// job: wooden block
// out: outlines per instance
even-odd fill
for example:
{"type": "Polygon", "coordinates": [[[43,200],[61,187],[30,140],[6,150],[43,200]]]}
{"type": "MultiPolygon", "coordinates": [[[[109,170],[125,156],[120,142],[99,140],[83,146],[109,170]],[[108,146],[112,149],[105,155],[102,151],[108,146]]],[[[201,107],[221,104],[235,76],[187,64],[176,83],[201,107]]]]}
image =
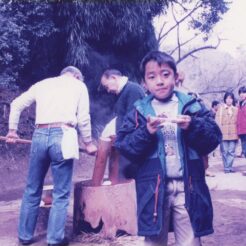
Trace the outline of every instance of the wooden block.
{"type": "Polygon", "coordinates": [[[126,180],[121,183],[109,185],[92,186],[90,181],[86,180],[75,184],[74,195],[74,211],[73,226],[75,234],[77,234],[82,231],[93,232],[100,232],[104,238],[112,238],[116,236],[117,232],[122,231],[132,235],[137,235],[137,210],[136,199],[135,180],[126,180]]]}
{"type": "Polygon", "coordinates": [[[49,214],[52,203],[52,199],[53,185],[44,185],[43,188],[42,197],[39,209],[39,212],[36,225],[36,234],[41,234],[46,233],[47,229],[49,214]]]}
{"type": "Polygon", "coordinates": [[[51,206],[40,205],[39,210],[39,212],[36,225],[35,233],[38,235],[46,233],[47,229],[49,214],[51,206]]]}

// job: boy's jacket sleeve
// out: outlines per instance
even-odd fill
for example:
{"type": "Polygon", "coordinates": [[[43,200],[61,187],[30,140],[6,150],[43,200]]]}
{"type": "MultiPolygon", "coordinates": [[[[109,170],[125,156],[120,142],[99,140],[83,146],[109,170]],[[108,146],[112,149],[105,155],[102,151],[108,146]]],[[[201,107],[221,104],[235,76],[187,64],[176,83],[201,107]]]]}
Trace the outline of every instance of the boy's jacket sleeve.
{"type": "MultiPolygon", "coordinates": [[[[215,121],[211,116],[208,110],[204,107],[201,110],[194,115],[191,115],[192,120],[190,125],[188,129],[184,131],[185,140],[188,146],[192,148],[196,151],[201,155],[206,155],[210,153],[212,151],[221,143],[222,139],[222,134],[219,127],[218,126],[215,121]]],[[[189,111],[187,114],[189,115],[189,111]]]]}
{"type": "Polygon", "coordinates": [[[124,155],[131,160],[142,159],[149,155],[149,154],[155,147],[156,139],[156,135],[151,135],[148,131],[146,125],[146,119],[135,110],[137,109],[134,109],[127,114],[123,123],[117,134],[116,140],[114,146],[124,155]]]}

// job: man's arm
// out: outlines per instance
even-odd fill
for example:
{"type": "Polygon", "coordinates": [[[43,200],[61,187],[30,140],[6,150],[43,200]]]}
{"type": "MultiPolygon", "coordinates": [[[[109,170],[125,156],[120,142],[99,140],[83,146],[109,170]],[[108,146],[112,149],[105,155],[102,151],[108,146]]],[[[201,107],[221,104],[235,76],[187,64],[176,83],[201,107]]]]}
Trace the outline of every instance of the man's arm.
{"type": "Polygon", "coordinates": [[[21,94],[20,96],[13,100],[13,101],[11,104],[9,118],[9,130],[6,136],[7,138],[6,142],[13,143],[15,143],[16,139],[19,138],[18,134],[17,133],[18,125],[21,112],[27,107],[31,105],[35,100],[35,88],[33,85],[29,90],[21,94]]]}
{"type": "Polygon", "coordinates": [[[94,154],[97,150],[97,147],[92,143],[91,130],[91,122],[89,110],[89,96],[88,91],[85,85],[83,83],[82,86],[80,98],[77,111],[78,128],[83,140],[84,144],[85,144],[86,152],[90,154],[94,154]]]}

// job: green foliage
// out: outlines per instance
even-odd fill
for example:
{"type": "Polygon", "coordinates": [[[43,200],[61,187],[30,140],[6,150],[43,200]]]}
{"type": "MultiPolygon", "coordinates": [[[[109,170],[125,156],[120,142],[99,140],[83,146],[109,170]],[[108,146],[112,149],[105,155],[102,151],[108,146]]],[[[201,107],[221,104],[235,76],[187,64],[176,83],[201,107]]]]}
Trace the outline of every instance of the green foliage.
{"type": "Polygon", "coordinates": [[[23,23],[23,19],[24,18],[18,10],[14,15],[13,10],[11,4],[6,4],[0,3],[0,27],[1,25],[0,34],[0,67],[1,71],[0,80],[0,84],[4,85],[8,85],[13,82],[18,78],[18,74],[20,70],[28,60],[28,40],[25,40],[22,36],[23,28],[24,30],[23,23]]]}
{"type": "Polygon", "coordinates": [[[202,32],[207,33],[211,31],[215,24],[221,20],[223,14],[228,10],[228,6],[229,2],[227,2],[224,0],[217,0],[219,1],[211,0],[201,0],[201,6],[202,10],[198,16],[190,22],[191,26],[195,29],[199,29],[202,32]]]}
{"type": "MultiPolygon", "coordinates": [[[[30,3],[18,1],[5,1],[4,3],[0,3],[0,22],[1,26],[0,33],[0,68],[3,72],[0,78],[0,84],[8,86],[21,79],[25,67],[29,62],[33,63],[34,53],[35,47],[39,53],[41,50],[36,48],[36,44],[41,40],[51,36],[54,32],[58,31],[54,28],[54,24],[51,18],[53,9],[51,5],[43,3],[36,3],[34,2],[30,3]]],[[[42,53],[43,56],[46,53],[42,53]]]]}
{"type": "Polygon", "coordinates": [[[149,46],[148,39],[145,38],[149,28],[152,28],[151,20],[153,16],[161,12],[164,6],[165,1],[116,1],[102,0],[100,1],[73,1],[73,4],[64,1],[58,6],[59,10],[59,16],[63,21],[65,33],[66,32],[68,48],[68,54],[67,61],[76,64],[88,64],[88,57],[86,57],[89,46],[95,48],[98,42],[102,43],[99,48],[103,51],[113,49],[120,46],[129,44],[133,41],[137,43],[141,40],[141,45],[145,45],[149,46]]]}
{"type": "MultiPolygon", "coordinates": [[[[17,84],[23,84],[23,80],[31,83],[45,76],[55,74],[63,66],[67,64],[72,64],[81,68],[83,72],[89,74],[88,69],[92,69],[90,66],[92,60],[91,55],[97,57],[103,56],[105,59],[98,59],[107,66],[123,63],[123,70],[128,72],[133,78],[138,78],[138,65],[141,58],[148,50],[157,48],[153,27],[151,22],[153,17],[163,12],[171,2],[188,3],[194,1],[184,0],[106,0],[47,0],[43,1],[33,0],[20,1],[15,0],[9,1],[5,0],[0,3],[0,22],[1,26],[0,35],[0,68],[3,72],[1,73],[0,83],[8,85],[18,81],[17,84]]],[[[212,0],[201,0],[203,10],[198,17],[191,22],[192,28],[197,28],[203,32],[208,32],[227,10],[227,5],[225,0],[216,1],[212,0]]],[[[103,70],[103,65],[99,65],[103,70]]]]}
{"type": "MultiPolygon", "coordinates": [[[[23,86],[27,86],[45,77],[57,75],[62,68],[67,65],[74,65],[81,69],[85,77],[85,81],[92,96],[92,108],[101,103],[100,99],[97,103],[93,98],[96,94],[101,74],[105,68],[113,67],[120,70],[134,81],[139,82],[139,62],[148,51],[158,48],[152,21],[153,17],[164,12],[171,2],[177,2],[177,0],[76,0],[47,0],[43,1],[33,0],[20,1],[14,0],[0,2],[0,70],[3,71],[0,76],[0,84],[9,85],[17,84],[23,86]]],[[[220,19],[220,15],[226,11],[225,1],[201,0],[203,4],[203,10],[196,20],[190,24],[206,33],[220,19]]],[[[110,102],[105,105],[112,105],[112,98],[101,95],[102,100],[110,102]]],[[[97,122],[98,116],[92,114],[92,119],[97,122]]],[[[183,2],[190,2],[186,0],[179,0],[183,2]]]]}

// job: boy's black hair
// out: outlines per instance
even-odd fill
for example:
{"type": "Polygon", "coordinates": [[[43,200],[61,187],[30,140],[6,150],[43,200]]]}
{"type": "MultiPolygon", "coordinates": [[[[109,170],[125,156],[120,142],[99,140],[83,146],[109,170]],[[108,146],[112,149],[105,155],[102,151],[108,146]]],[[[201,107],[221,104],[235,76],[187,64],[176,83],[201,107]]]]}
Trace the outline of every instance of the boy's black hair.
{"type": "Polygon", "coordinates": [[[218,105],[219,103],[220,105],[220,102],[216,100],[213,100],[211,104],[211,106],[212,108],[218,105]]]}
{"type": "Polygon", "coordinates": [[[246,86],[243,86],[239,88],[238,92],[239,96],[241,93],[246,93],[246,86]]]}
{"type": "Polygon", "coordinates": [[[167,64],[173,71],[175,75],[177,74],[177,70],[176,63],[173,57],[164,52],[158,51],[151,51],[145,55],[140,64],[140,70],[141,76],[144,80],[145,74],[145,68],[146,64],[150,61],[156,61],[160,67],[163,64],[167,64]]]}
{"type": "Polygon", "coordinates": [[[234,92],[232,92],[228,91],[230,92],[226,92],[223,99],[224,103],[225,103],[227,98],[230,97],[232,98],[233,102],[232,104],[235,106],[236,102],[235,97],[233,93],[234,92]]]}

